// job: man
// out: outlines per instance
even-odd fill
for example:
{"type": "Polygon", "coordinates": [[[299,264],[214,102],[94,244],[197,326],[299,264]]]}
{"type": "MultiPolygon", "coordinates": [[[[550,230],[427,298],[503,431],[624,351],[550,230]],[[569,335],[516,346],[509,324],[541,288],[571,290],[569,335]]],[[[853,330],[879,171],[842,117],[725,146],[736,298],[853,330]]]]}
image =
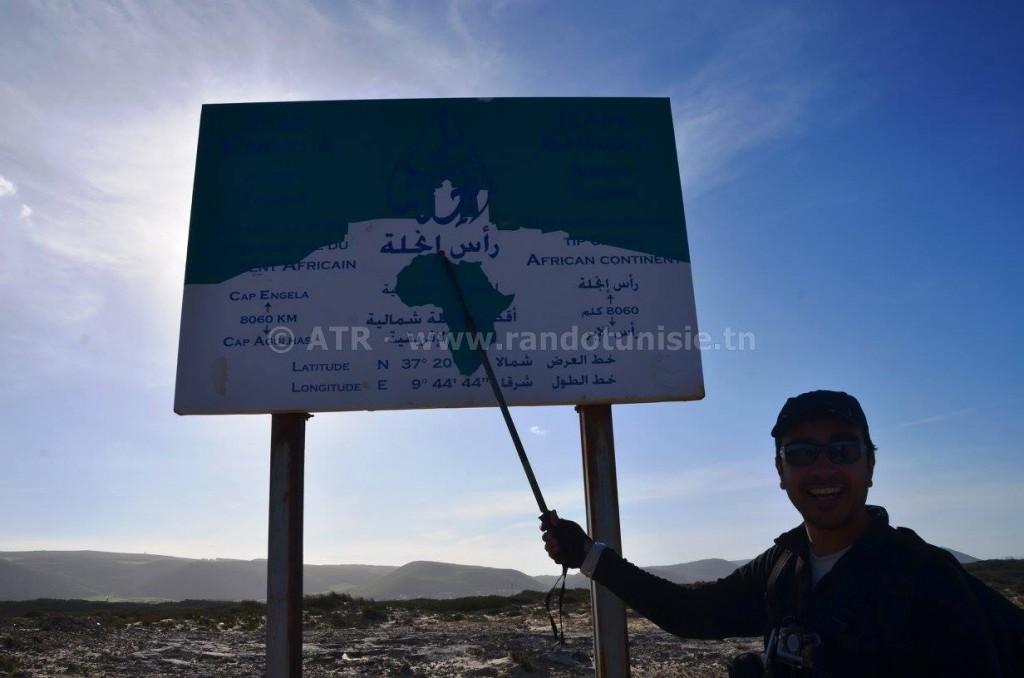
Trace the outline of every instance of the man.
{"type": "Polygon", "coordinates": [[[552,528],[544,533],[545,548],[555,562],[575,567],[613,592],[628,605],[670,633],[689,638],[718,638],[764,634],[764,657],[745,657],[729,668],[732,675],[812,676],[1002,676],[984,614],[954,558],[940,549],[926,544],[910,532],[889,527],[885,510],[865,504],[875,465],[875,450],[864,413],[855,397],[836,391],[813,391],[786,400],[771,434],[775,441],[775,464],[781,486],[803,519],[802,525],[780,536],[772,547],[724,579],[688,587],[663,580],[632,565],[613,550],[591,540],[578,524],[552,516],[552,528]]]}

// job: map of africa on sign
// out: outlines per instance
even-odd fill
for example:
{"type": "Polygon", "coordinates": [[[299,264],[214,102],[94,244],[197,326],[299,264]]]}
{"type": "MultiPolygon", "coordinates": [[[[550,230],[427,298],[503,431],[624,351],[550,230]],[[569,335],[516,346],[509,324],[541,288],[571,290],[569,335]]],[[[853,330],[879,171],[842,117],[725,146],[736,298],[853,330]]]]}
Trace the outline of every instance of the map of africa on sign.
{"type": "Polygon", "coordinates": [[[201,118],[181,324],[175,410],[182,414],[302,412],[495,405],[480,349],[485,349],[509,405],[696,400],[704,395],[689,258],[670,109],[668,99],[540,99],[353,101],[206,105],[201,118]],[[441,257],[447,258],[472,319],[467,319],[441,257]]]}

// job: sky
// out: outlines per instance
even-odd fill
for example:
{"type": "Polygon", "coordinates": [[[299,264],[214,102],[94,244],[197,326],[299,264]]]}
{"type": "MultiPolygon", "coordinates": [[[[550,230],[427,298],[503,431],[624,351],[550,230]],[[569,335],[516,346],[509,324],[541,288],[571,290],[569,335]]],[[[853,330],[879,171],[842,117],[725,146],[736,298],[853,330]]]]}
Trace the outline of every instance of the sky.
{"type": "MultiPolygon", "coordinates": [[[[753,557],[801,520],[778,485],[769,431],[785,398],[815,388],[844,389],[860,398],[879,450],[870,502],[886,506],[893,523],[913,528],[926,540],[983,558],[1024,557],[1024,422],[1020,349],[1024,194],[1024,8],[1018,2],[902,3],[562,2],[504,0],[496,2],[0,2],[0,283],[0,550],[97,550],[248,559],[267,557],[270,415],[182,417],[172,411],[184,270],[200,109],[205,103],[451,97],[668,96],[673,111],[699,326],[713,338],[749,332],[747,345],[703,351],[706,396],[702,401],[612,406],[624,550],[639,565],[753,557]]],[[[306,426],[304,561],[398,565],[422,559],[517,569],[534,575],[559,572],[543,552],[533,498],[497,408],[317,414],[306,426]]],[[[578,415],[570,406],[512,409],[547,503],[565,517],[585,521],[578,415]]]]}

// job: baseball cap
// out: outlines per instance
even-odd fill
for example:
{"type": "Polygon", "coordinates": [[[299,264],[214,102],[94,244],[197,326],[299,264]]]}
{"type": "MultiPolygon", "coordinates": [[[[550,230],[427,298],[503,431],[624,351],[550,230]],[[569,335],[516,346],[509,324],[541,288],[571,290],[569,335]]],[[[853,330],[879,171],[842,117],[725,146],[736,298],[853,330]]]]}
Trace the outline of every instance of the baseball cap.
{"type": "Polygon", "coordinates": [[[856,398],[844,392],[825,390],[817,390],[804,393],[788,399],[780,411],[776,423],[771,432],[772,438],[778,438],[786,431],[806,421],[825,415],[835,416],[861,428],[866,442],[870,442],[868,424],[864,412],[856,398]]]}

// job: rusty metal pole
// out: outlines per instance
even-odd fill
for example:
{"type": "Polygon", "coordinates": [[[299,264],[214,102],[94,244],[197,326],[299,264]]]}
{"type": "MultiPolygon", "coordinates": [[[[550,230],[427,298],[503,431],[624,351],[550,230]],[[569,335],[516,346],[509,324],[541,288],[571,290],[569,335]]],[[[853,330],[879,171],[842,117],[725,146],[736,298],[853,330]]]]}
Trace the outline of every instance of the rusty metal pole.
{"type": "Polygon", "coordinates": [[[272,436],[270,478],[269,535],[267,581],[267,678],[300,678],[302,671],[302,555],[304,445],[305,423],[309,415],[302,413],[272,414],[272,436]]]}
{"type": "MultiPolygon", "coordinates": [[[[588,531],[592,538],[622,552],[611,407],[605,405],[580,405],[576,408],[580,418],[588,531]]],[[[591,582],[593,617],[596,678],[627,678],[630,674],[625,606],[616,596],[596,582],[591,582]]]]}

